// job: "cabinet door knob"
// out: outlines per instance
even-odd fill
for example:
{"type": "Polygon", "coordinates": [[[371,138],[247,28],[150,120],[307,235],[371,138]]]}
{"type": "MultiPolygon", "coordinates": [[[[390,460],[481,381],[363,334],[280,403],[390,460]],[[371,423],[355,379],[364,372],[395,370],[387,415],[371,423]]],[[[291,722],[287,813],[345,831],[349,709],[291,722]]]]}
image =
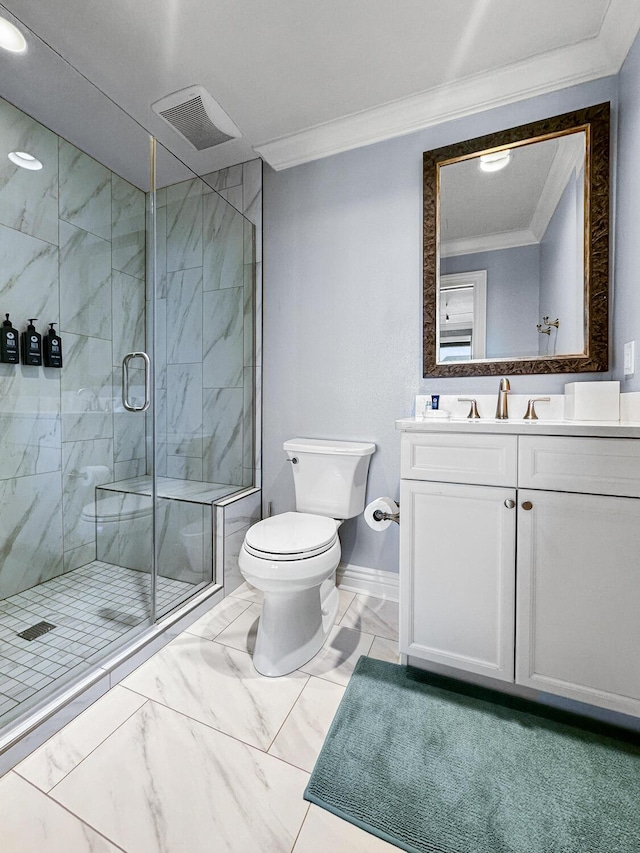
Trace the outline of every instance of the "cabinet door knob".
{"type": "Polygon", "coordinates": [[[530,501],[524,501],[522,504],[522,508],[525,510],[531,510],[533,506],[532,502],[530,501]]]}
{"type": "Polygon", "coordinates": [[[505,507],[509,509],[513,509],[515,506],[515,501],[511,499],[505,499],[504,503],[505,507]]]}

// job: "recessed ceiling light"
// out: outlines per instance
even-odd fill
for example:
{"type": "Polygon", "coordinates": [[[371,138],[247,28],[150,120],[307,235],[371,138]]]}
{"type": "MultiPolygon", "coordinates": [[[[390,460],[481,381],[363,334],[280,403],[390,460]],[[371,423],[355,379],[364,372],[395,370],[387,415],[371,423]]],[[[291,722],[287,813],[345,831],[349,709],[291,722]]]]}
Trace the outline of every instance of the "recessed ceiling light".
{"type": "Polygon", "coordinates": [[[39,170],[43,168],[42,162],[26,152],[21,152],[16,151],[8,153],[8,157],[12,163],[20,167],[30,170],[39,170]]]}
{"type": "Polygon", "coordinates": [[[27,47],[27,43],[25,38],[21,31],[11,22],[4,18],[0,17],[0,48],[16,53],[22,53],[26,51],[27,47]]]}
{"type": "Polygon", "coordinates": [[[493,172],[498,171],[507,166],[511,158],[511,153],[509,149],[505,149],[500,151],[480,156],[480,169],[487,172],[493,172]]]}

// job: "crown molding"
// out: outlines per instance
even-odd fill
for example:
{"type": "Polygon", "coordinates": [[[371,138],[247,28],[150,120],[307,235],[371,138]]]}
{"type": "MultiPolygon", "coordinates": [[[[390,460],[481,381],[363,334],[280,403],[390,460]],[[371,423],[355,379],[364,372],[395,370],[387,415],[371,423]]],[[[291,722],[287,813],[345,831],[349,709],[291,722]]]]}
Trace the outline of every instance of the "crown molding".
{"type": "Polygon", "coordinates": [[[530,245],[535,245],[539,242],[539,238],[532,230],[526,229],[510,231],[447,241],[441,245],[440,257],[445,258],[515,248],[530,245]]]}
{"type": "Polygon", "coordinates": [[[621,0],[612,0],[605,16],[598,36],[487,72],[356,113],[254,146],[254,150],[273,168],[277,171],[425,129],[438,124],[601,78],[617,74],[640,27],[640,3],[629,4],[621,0]]]}

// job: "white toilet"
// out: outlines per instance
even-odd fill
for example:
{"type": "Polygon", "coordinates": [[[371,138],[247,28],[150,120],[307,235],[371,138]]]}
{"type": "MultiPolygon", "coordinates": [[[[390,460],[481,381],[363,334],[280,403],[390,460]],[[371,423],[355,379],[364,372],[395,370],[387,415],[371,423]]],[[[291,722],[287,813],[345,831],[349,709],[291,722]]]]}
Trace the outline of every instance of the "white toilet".
{"type": "Polygon", "coordinates": [[[263,675],[278,676],[291,672],[310,660],[319,651],[335,621],[338,607],[338,593],[335,583],[335,574],[341,555],[338,527],[342,522],[363,512],[369,462],[376,445],[371,443],[297,438],[283,443],[293,470],[297,511],[283,513],[260,521],[247,531],[239,556],[239,568],[246,581],[265,593],[253,659],[255,668],[263,675]]]}

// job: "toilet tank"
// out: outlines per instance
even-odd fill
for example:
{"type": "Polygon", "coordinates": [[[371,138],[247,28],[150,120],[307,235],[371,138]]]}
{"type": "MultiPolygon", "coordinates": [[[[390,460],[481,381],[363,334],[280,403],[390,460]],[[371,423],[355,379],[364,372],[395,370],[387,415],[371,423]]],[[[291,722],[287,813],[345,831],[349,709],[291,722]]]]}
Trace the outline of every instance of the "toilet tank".
{"type": "Polygon", "coordinates": [[[370,458],[375,449],[374,443],[349,441],[296,438],[285,442],[283,446],[292,465],[297,511],[320,515],[338,519],[347,519],[360,514],[364,509],[366,486],[370,458]]]}

